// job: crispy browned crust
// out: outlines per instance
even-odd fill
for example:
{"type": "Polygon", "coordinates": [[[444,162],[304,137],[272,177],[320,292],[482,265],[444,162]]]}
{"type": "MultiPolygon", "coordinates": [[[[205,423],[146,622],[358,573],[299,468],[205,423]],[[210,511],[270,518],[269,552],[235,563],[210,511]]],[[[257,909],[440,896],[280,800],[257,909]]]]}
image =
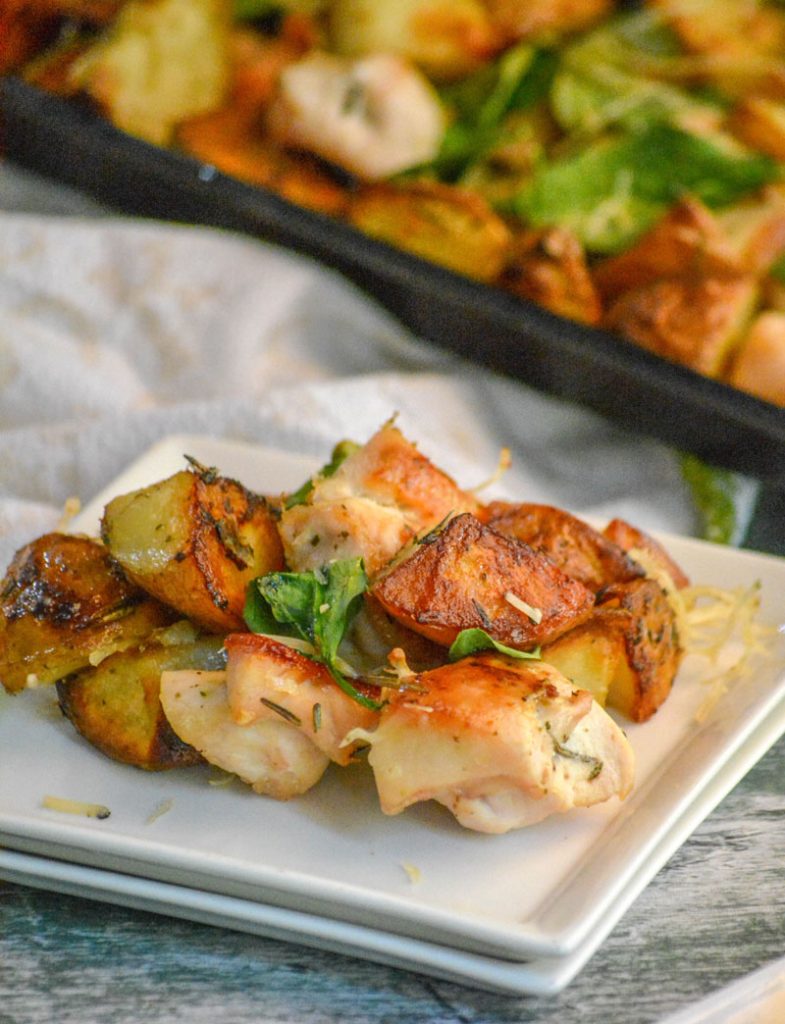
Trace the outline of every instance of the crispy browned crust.
{"type": "Polygon", "coordinates": [[[669,574],[677,588],[682,588],[688,586],[690,582],[689,578],[671,556],[664,546],[644,531],[620,518],[614,518],[606,526],[603,532],[606,537],[627,552],[637,549],[644,551],[669,574]]]}
{"type": "Polygon", "coordinates": [[[61,710],[86,740],[110,758],[148,770],[158,770],[202,763],[199,753],[176,736],[163,713],[160,701],[160,678],[163,671],[184,669],[221,667],[222,660],[219,654],[222,640],[209,637],[189,644],[167,646],[154,642],[109,656],[96,668],[90,668],[56,684],[61,710]]]}
{"type": "Polygon", "coordinates": [[[502,287],[522,298],[535,302],[554,313],[582,323],[595,325],[600,322],[602,311],[599,295],[589,271],[584,250],[578,239],[565,228],[548,228],[524,233],[515,238],[508,263],[500,280],[502,287]]]}
{"type": "Polygon", "coordinates": [[[623,639],[628,671],[619,672],[611,682],[608,694],[608,703],[636,722],[646,721],[653,715],[669,695],[680,663],[682,652],[673,610],[661,586],[650,578],[611,586],[600,596],[596,615],[605,627],[618,633],[623,639]]]}
{"type": "Polygon", "coordinates": [[[355,227],[374,237],[472,278],[486,282],[496,281],[508,259],[511,235],[504,222],[479,194],[438,182],[415,181],[402,185],[384,183],[364,186],[352,199],[348,218],[355,227]]]}
{"type": "Polygon", "coordinates": [[[429,536],[372,587],[372,595],[403,625],[447,647],[463,629],[482,628],[497,641],[522,650],[556,637],[588,616],[595,598],[587,588],[561,571],[551,560],[521,542],[501,535],[483,524],[469,513],[454,517],[443,530],[429,536]],[[508,600],[509,593],[542,614],[539,623],[508,600]]]}
{"type": "Polygon", "coordinates": [[[244,628],[243,613],[247,584],[256,576],[283,568],[283,552],[275,521],[265,501],[235,481],[207,472],[184,471],[148,488],[114,499],[105,508],[101,526],[104,541],[130,577],[142,588],[210,632],[227,632],[244,628]]]}
{"type": "Polygon", "coordinates": [[[0,680],[10,693],[24,688],[30,675],[40,683],[51,683],[86,666],[92,651],[139,642],[156,628],[173,621],[173,613],[148,596],[126,578],[121,568],[102,545],[85,537],[50,532],[25,546],[14,556],[0,591],[0,680]]]}
{"type": "Polygon", "coordinates": [[[643,347],[671,361],[682,364],[710,377],[719,376],[748,324],[759,292],[756,280],[749,276],[728,277],[697,276],[688,278],[659,280],[624,293],[608,310],[605,326],[622,334],[643,347]]]}
{"type": "Polygon", "coordinates": [[[627,581],[643,575],[643,571],[612,538],[605,536],[575,516],[564,510],[543,504],[492,502],[483,512],[483,521],[499,533],[521,541],[550,558],[561,570],[595,592],[612,582],[627,581]]]}

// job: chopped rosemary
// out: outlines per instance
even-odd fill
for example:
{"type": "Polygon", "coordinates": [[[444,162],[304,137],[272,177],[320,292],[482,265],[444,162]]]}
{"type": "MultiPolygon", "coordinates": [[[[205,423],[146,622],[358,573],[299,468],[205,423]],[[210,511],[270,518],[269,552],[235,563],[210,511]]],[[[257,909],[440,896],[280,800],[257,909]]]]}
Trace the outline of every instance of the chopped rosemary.
{"type": "Polygon", "coordinates": [[[300,726],[302,724],[300,718],[291,711],[267,698],[261,698],[261,703],[290,723],[300,726]]]}

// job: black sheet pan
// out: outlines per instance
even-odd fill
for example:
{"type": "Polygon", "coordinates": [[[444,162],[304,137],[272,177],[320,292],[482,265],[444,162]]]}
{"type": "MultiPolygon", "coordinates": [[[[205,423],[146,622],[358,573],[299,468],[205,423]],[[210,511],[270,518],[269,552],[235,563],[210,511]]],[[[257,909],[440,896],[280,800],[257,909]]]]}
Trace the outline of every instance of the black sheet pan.
{"type": "Polygon", "coordinates": [[[584,405],[634,432],[649,435],[712,463],[780,484],[785,481],[785,411],[654,356],[606,332],[577,325],[491,287],[484,286],[368,238],[348,226],[290,204],[271,193],[224,176],[186,156],[154,147],[120,132],[80,104],[54,97],[11,77],[0,83],[0,128],[3,148],[8,159],[78,188],[125,213],[228,228],[281,244],[337,269],[384,304],[414,333],[449,351],[512,376],[544,392],[584,405]]]}

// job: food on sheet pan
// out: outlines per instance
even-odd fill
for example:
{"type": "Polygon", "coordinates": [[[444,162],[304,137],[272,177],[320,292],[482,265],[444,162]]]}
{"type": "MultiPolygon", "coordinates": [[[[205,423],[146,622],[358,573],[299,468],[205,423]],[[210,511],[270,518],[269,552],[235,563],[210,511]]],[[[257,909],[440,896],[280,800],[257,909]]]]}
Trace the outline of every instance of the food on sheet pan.
{"type": "Polygon", "coordinates": [[[534,823],[551,814],[624,797],[634,784],[634,752],[617,720],[648,723],[671,692],[682,657],[689,649],[690,582],[662,545],[632,524],[615,519],[601,532],[565,510],[539,504],[481,500],[432,463],[391,421],[363,444],[341,441],[327,464],[293,493],[258,495],[191,458],[180,473],[110,500],[103,511],[101,540],[61,533],[42,536],[15,555],[0,590],[0,680],[10,693],[54,682],[61,710],[85,740],[114,760],[152,771],[209,763],[240,778],[261,795],[286,800],[312,789],[329,767],[365,761],[373,773],[383,813],[396,814],[417,801],[436,800],[469,829],[497,834],[534,823]]]}
{"type": "Polygon", "coordinates": [[[345,222],[376,238],[584,324],[605,328],[669,360],[785,407],[783,288],[785,280],[785,9],[773,0],[642,0],[633,6],[608,0],[303,0],[8,0],[0,6],[0,71],[14,71],[45,90],[90,103],[116,126],[149,142],[178,149],[217,169],[345,222]]]}

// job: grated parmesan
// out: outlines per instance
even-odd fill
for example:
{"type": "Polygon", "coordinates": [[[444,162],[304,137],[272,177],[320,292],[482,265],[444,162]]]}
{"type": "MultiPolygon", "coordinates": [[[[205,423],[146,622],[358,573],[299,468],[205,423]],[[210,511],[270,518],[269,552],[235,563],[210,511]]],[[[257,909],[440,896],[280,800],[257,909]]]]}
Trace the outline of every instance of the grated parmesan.
{"type": "Polygon", "coordinates": [[[534,623],[538,624],[542,621],[543,613],[541,609],[532,606],[516,595],[512,591],[507,591],[504,595],[504,599],[513,607],[524,614],[534,623]]]}
{"type": "Polygon", "coordinates": [[[40,806],[50,810],[93,818],[104,819],[108,818],[111,812],[105,805],[84,802],[50,795],[45,795],[40,806]]]}

